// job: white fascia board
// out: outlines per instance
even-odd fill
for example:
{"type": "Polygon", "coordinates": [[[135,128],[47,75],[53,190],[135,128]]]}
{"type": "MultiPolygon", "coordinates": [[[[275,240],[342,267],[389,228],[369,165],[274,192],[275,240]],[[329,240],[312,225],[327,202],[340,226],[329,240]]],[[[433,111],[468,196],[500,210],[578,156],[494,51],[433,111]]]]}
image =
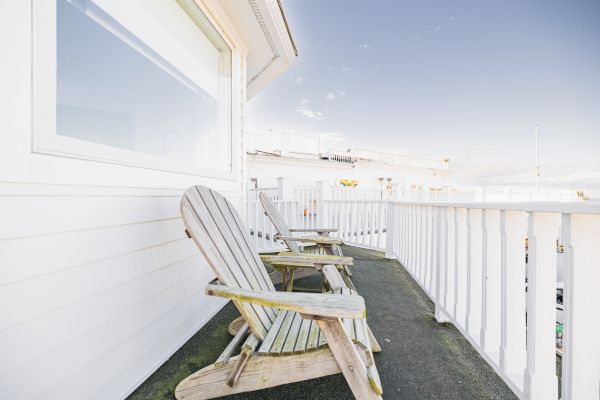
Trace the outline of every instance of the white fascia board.
{"type": "Polygon", "coordinates": [[[242,0],[238,1],[220,0],[220,5],[227,13],[235,26],[248,50],[247,61],[247,99],[251,98],[287,69],[292,64],[296,57],[296,50],[292,39],[282,10],[278,0],[242,0]]]}

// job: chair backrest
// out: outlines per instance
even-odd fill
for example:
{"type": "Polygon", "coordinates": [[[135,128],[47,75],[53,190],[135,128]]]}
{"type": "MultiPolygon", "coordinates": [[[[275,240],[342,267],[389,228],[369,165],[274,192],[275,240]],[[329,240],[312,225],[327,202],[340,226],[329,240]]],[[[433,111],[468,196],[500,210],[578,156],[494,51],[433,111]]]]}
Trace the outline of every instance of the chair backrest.
{"type": "MultiPolygon", "coordinates": [[[[292,236],[292,235],[287,225],[279,211],[277,209],[275,205],[268,197],[264,192],[260,192],[259,195],[260,201],[267,216],[270,220],[279,234],[283,236],[292,236]]],[[[289,250],[293,253],[301,253],[301,250],[296,241],[283,240],[289,250]]]]}
{"type": "MultiPolygon", "coordinates": [[[[185,226],[221,283],[228,286],[259,291],[276,291],[259,256],[250,244],[249,231],[230,202],[217,192],[204,186],[194,186],[186,190],[181,201],[181,213],[185,226]]],[[[233,301],[257,338],[263,340],[276,317],[276,311],[271,308],[233,301]]]]}

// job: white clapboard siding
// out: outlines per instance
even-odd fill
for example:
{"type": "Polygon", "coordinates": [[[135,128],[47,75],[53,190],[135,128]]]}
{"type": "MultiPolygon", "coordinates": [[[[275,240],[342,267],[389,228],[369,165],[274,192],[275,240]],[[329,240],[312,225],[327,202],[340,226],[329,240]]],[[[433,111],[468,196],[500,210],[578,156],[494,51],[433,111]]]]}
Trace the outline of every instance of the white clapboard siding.
{"type": "Polygon", "coordinates": [[[180,218],[168,219],[132,224],[81,230],[67,232],[14,239],[0,240],[0,253],[2,254],[3,268],[0,278],[0,285],[12,283],[39,275],[56,273],[63,269],[67,269],[93,262],[101,259],[106,260],[147,249],[186,238],[183,225],[180,218]]]}
{"type": "MultiPolygon", "coordinates": [[[[122,310],[126,310],[139,304],[156,295],[166,291],[201,270],[208,272],[201,257],[195,255],[185,257],[183,260],[157,268],[139,277],[124,282],[94,294],[73,300],[70,304],[41,313],[36,316],[5,329],[0,330],[0,353],[8,355],[0,361],[0,376],[9,369],[20,365],[34,358],[36,354],[42,354],[66,342],[114,317],[122,310]],[[30,343],[29,347],[21,349],[19,344],[23,342],[30,343]],[[39,332],[45,332],[44,337],[39,337],[39,332]]],[[[50,298],[52,293],[43,293],[44,298],[50,298]]],[[[152,252],[150,256],[159,256],[156,252],[152,252]]],[[[114,276],[120,274],[112,272],[114,276]]]]}
{"type": "Polygon", "coordinates": [[[149,299],[119,315],[115,318],[14,370],[0,379],[0,386],[5,387],[9,384],[14,393],[9,393],[9,398],[34,398],[43,394],[43,398],[85,398],[102,386],[102,377],[109,381],[130,361],[142,355],[192,315],[203,297],[201,288],[211,279],[204,274],[197,272],[187,277],[177,285],[149,299]],[[32,376],[36,376],[36,385],[29,385],[32,376]],[[107,366],[115,366],[108,370],[107,366]]]}
{"type": "Polygon", "coordinates": [[[91,398],[99,400],[123,398],[131,392],[145,380],[145,376],[140,379],[137,371],[146,370],[154,371],[167,359],[164,354],[170,354],[171,349],[181,347],[185,342],[190,332],[194,332],[208,322],[216,312],[220,310],[223,305],[223,300],[218,298],[209,297],[203,299],[202,304],[193,298],[190,302],[195,313],[190,315],[182,321],[180,325],[176,326],[167,335],[138,357],[127,360],[130,363],[121,363],[125,366],[121,370],[112,375],[111,380],[105,382],[91,398]]]}
{"type": "Polygon", "coordinates": [[[35,236],[45,234],[80,230],[91,228],[108,227],[179,217],[179,204],[180,196],[164,197],[101,197],[67,196],[9,196],[0,198],[0,220],[4,222],[0,226],[0,239],[35,236]]]}
{"type": "MultiPolygon", "coordinates": [[[[223,300],[207,298],[203,288],[215,277],[193,242],[187,238],[179,213],[180,189],[124,188],[121,196],[119,188],[88,187],[43,184],[37,192],[35,184],[20,185],[0,182],[0,356],[0,399],[124,398],[167,359],[225,304],[223,300]]],[[[238,206],[242,203],[240,184],[232,181],[223,192],[238,206]]]]}

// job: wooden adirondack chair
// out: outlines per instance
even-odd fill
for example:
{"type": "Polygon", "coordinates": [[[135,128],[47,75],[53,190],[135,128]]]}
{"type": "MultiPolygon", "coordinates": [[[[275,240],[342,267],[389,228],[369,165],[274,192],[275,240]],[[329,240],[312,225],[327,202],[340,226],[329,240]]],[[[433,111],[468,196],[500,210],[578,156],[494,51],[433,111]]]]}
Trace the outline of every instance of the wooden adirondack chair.
{"type": "Polygon", "coordinates": [[[261,259],[251,246],[247,230],[233,206],[217,192],[202,186],[195,186],[186,191],[181,202],[181,213],[188,232],[198,246],[220,283],[207,285],[206,294],[231,299],[246,322],[215,363],[196,372],[178,384],[175,395],[179,399],[208,399],[242,392],[258,390],[338,373],[343,373],[355,397],[368,400],[381,399],[382,389],[371,349],[378,347],[366,322],[364,300],[345,285],[337,269],[330,265],[323,266],[323,271],[333,291],[329,293],[276,292],[261,259]],[[240,356],[232,355],[241,345],[240,356]]]}
{"type": "MultiPolygon", "coordinates": [[[[274,226],[278,233],[276,238],[284,242],[292,254],[303,254],[298,242],[309,243],[315,243],[321,248],[326,255],[343,257],[343,253],[341,248],[342,240],[335,238],[329,237],[329,233],[336,232],[336,228],[289,228],[275,205],[264,192],[260,192],[259,197],[260,201],[267,216],[274,226]],[[305,233],[315,233],[318,235],[304,236],[294,236],[292,232],[305,233]]],[[[352,275],[348,265],[342,262],[338,263],[337,258],[333,258],[328,263],[336,265],[346,279],[346,283],[350,288],[355,289],[350,278],[352,275]]],[[[283,277],[284,282],[289,282],[293,287],[294,271],[288,271],[289,268],[272,263],[273,257],[263,257],[270,261],[274,269],[280,271],[283,277]]],[[[295,277],[300,277],[298,273],[295,277]]]]}
{"type": "Polygon", "coordinates": [[[301,249],[296,242],[310,243],[314,243],[323,249],[326,254],[344,256],[341,248],[342,240],[329,237],[329,233],[336,232],[337,228],[289,228],[281,215],[273,203],[264,192],[260,192],[259,197],[260,201],[267,216],[273,224],[278,233],[277,238],[283,241],[292,253],[301,253],[301,249]],[[317,235],[305,236],[294,236],[292,232],[305,233],[314,233],[317,235]]]}

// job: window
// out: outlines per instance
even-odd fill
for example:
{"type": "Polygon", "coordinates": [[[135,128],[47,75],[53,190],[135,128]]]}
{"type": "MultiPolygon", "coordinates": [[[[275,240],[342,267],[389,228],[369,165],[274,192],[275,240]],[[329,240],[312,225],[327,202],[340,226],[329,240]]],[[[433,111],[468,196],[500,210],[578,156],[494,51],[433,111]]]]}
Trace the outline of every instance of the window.
{"type": "Polygon", "coordinates": [[[39,147],[103,160],[205,174],[232,173],[232,49],[193,1],[130,0],[126,1],[96,0],[56,0],[54,129],[39,147]]]}

